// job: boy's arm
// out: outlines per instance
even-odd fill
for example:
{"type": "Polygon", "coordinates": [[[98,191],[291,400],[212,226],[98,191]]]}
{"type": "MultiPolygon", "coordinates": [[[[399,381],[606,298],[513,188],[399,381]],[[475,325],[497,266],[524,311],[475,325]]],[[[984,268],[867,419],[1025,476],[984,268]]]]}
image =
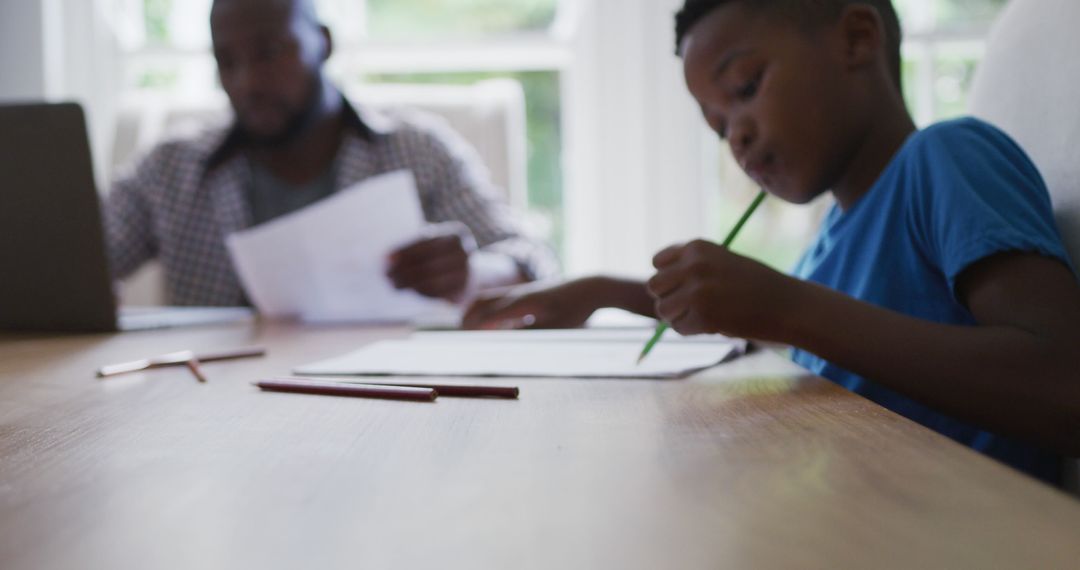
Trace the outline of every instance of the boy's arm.
{"type": "Polygon", "coordinates": [[[1060,262],[1032,254],[999,254],[982,260],[965,270],[958,281],[961,298],[980,324],[976,326],[942,325],[881,308],[818,285],[791,278],[715,246],[693,245],[663,251],[656,259],[660,272],[650,282],[650,290],[659,296],[658,312],[681,333],[716,332],[786,343],[803,349],[954,417],[1003,434],[1014,435],[1068,455],[1080,455],[1080,288],[1071,272],[1060,262]]]}
{"type": "Polygon", "coordinates": [[[961,274],[961,293],[980,326],[967,327],[941,325],[888,311],[821,288],[807,288],[807,298],[791,321],[791,338],[789,342],[950,415],[998,432],[1016,435],[1069,455],[1080,455],[1080,299],[1075,278],[1060,262],[1034,255],[1006,254],[985,259],[961,274]]]}

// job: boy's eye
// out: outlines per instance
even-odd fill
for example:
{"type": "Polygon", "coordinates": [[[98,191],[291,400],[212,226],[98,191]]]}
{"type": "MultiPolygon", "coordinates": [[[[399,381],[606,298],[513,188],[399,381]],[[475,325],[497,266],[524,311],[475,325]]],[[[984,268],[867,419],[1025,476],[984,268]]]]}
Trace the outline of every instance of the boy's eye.
{"type": "Polygon", "coordinates": [[[755,74],[753,78],[741,85],[735,92],[736,97],[740,100],[748,100],[754,96],[757,92],[761,82],[763,72],[760,71],[755,74]]]}

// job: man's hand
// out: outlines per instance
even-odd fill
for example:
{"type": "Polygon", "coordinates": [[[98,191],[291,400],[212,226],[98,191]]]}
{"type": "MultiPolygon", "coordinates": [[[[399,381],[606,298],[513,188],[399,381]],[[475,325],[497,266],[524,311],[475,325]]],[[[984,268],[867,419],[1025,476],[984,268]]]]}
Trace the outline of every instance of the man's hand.
{"type": "Polygon", "coordinates": [[[565,328],[575,328],[582,327],[595,310],[603,305],[602,300],[597,298],[598,288],[595,279],[580,279],[560,284],[535,284],[497,290],[479,296],[468,309],[463,317],[462,328],[469,329],[565,328]]]}
{"type": "Polygon", "coordinates": [[[719,333],[746,338],[772,340],[782,333],[782,323],[787,314],[786,306],[790,304],[800,282],[752,260],[735,254],[716,244],[697,239],[687,244],[670,247],[655,255],[653,263],[659,272],[647,282],[648,292],[653,296],[657,315],[681,334],[719,333]]]}
{"type": "Polygon", "coordinates": [[[412,289],[425,296],[459,302],[465,293],[470,279],[470,268],[469,257],[476,248],[475,241],[470,232],[461,224],[452,223],[434,226],[432,236],[415,242],[391,253],[387,275],[396,289],[412,289]]]}

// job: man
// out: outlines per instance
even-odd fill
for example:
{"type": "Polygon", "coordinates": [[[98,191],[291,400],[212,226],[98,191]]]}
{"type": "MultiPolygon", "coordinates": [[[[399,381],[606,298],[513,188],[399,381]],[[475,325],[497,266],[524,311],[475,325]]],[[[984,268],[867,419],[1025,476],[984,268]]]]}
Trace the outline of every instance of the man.
{"type": "Polygon", "coordinates": [[[554,273],[555,262],[548,248],[524,236],[505,204],[496,198],[484,168],[464,142],[442,125],[416,117],[382,115],[351,106],[325,76],[322,68],[334,49],[329,30],[318,23],[311,0],[214,0],[210,25],[220,80],[236,116],[231,129],[210,132],[197,139],[165,143],[152,151],[128,177],[116,183],[104,206],[111,270],[115,279],[124,278],[152,257],[162,261],[169,304],[216,306],[243,305],[247,302],[224,245],[226,235],[296,210],[369,177],[405,168],[415,176],[425,217],[439,229],[430,236],[391,254],[387,276],[398,289],[411,289],[429,297],[460,301],[469,291],[533,280],[554,273]]]}

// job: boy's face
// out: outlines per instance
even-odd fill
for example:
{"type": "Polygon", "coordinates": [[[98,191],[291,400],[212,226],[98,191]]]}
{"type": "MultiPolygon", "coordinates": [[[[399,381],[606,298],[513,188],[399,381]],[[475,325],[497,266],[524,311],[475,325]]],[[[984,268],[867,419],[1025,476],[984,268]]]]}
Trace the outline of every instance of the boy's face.
{"type": "Polygon", "coordinates": [[[806,30],[766,10],[747,9],[742,0],[736,0],[713,11],[694,26],[683,43],[684,73],[690,91],[700,105],[710,127],[727,140],[741,168],[762,187],[788,202],[806,203],[832,187],[843,174],[849,158],[857,151],[859,138],[857,124],[859,113],[852,97],[838,33],[828,25],[816,30],[806,30]]]}

